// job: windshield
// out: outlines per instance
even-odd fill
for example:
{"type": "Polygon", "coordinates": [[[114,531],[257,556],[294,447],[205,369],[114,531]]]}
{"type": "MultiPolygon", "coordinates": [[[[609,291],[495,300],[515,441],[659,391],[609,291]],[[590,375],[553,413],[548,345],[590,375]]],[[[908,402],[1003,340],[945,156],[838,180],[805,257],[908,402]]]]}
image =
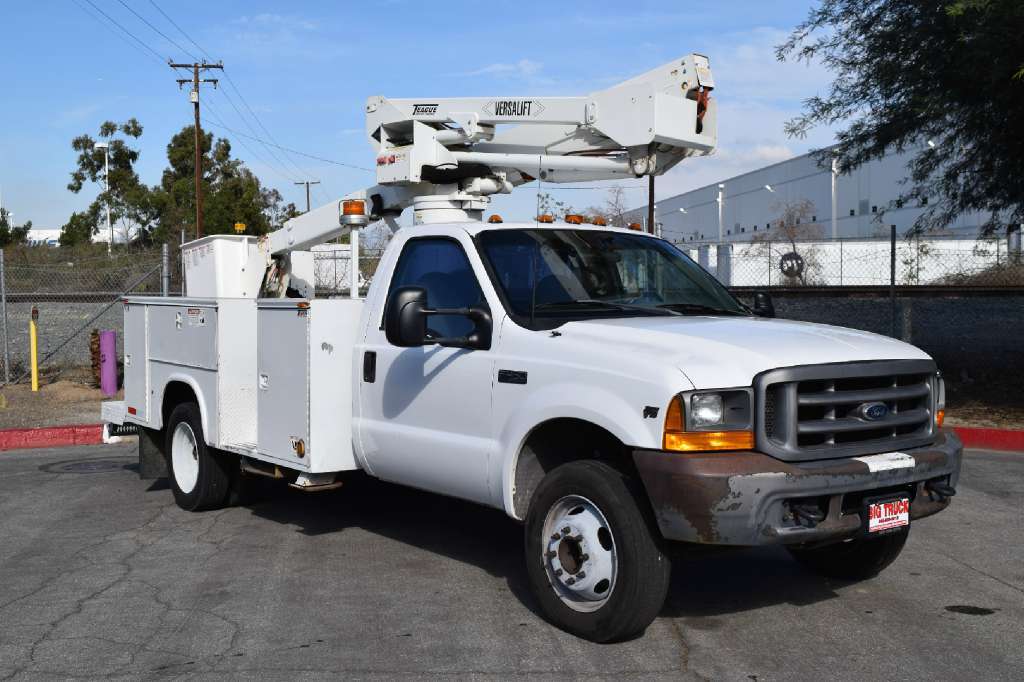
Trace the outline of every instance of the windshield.
{"type": "Polygon", "coordinates": [[[570,319],[648,315],[698,314],[745,315],[749,313],[726,290],[687,256],[665,241],[644,236],[610,231],[559,229],[502,229],[481,232],[479,239],[482,252],[512,316],[531,327],[548,328],[570,319]]]}

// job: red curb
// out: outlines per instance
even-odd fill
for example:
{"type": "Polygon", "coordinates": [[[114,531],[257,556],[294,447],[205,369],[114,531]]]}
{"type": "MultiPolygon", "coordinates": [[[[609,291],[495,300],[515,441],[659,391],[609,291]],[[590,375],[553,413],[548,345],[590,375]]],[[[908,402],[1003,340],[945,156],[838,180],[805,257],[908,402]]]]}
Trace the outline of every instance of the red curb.
{"type": "Polygon", "coordinates": [[[974,448],[981,448],[997,450],[1024,451],[1024,430],[1016,430],[968,427],[954,427],[954,431],[959,437],[965,447],[974,448]]]}
{"type": "MultiPolygon", "coordinates": [[[[50,427],[0,430],[0,451],[19,449],[41,448],[96,444],[102,443],[103,424],[87,424],[55,427],[50,427]]],[[[1014,430],[970,427],[954,427],[954,431],[959,437],[965,447],[1017,451],[1024,451],[1024,430],[1014,430]]]]}
{"type": "Polygon", "coordinates": [[[51,427],[0,430],[0,451],[18,449],[41,448],[98,444],[102,443],[103,424],[87,424],[51,427]]]}

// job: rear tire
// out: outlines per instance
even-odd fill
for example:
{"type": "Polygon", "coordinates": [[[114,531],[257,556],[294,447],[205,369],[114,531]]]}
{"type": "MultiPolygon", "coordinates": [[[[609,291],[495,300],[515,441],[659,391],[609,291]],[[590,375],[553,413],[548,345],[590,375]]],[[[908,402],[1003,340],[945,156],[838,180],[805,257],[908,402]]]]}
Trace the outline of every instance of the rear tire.
{"type": "Polygon", "coordinates": [[[816,548],[791,547],[789,550],[793,557],[805,567],[822,576],[848,580],[861,580],[874,577],[891,564],[901,553],[909,534],[909,526],[901,531],[875,538],[867,537],[860,537],[847,541],[816,548]]]}
{"type": "Polygon", "coordinates": [[[644,510],[643,492],[633,479],[603,462],[584,460],[558,466],[542,480],[531,501],[525,524],[525,549],[529,582],[546,618],[561,629],[588,640],[598,642],[620,641],[642,633],[662,609],[670,582],[670,562],[660,549],[656,530],[644,510]]]}
{"type": "Polygon", "coordinates": [[[224,454],[208,447],[205,441],[199,407],[195,402],[181,403],[172,411],[168,419],[166,431],[166,451],[168,467],[168,475],[175,500],[182,509],[189,511],[209,510],[225,506],[230,488],[230,471],[224,454]]]}

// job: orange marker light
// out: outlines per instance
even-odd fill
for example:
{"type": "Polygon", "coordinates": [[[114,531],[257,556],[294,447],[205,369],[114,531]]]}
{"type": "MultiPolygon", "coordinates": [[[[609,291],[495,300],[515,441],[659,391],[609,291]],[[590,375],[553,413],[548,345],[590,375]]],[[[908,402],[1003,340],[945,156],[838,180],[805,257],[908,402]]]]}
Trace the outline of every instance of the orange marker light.
{"type": "Polygon", "coordinates": [[[569,224],[580,224],[584,223],[582,215],[574,214],[567,214],[565,218],[565,222],[569,224]]]}
{"type": "Polygon", "coordinates": [[[343,200],[342,205],[342,215],[365,215],[365,202],[362,200],[343,200]]]}
{"type": "Polygon", "coordinates": [[[640,223],[630,223],[628,226],[629,229],[638,231],[642,230],[642,227],[640,223]]]}
{"type": "Polygon", "coordinates": [[[543,214],[537,217],[537,221],[540,223],[553,223],[554,219],[552,215],[548,214],[543,214]]]}
{"type": "Polygon", "coordinates": [[[936,411],[936,416],[935,420],[936,428],[942,428],[944,422],[945,414],[945,409],[940,409],[936,411]]]}
{"type": "Polygon", "coordinates": [[[607,221],[604,217],[600,216],[595,216],[591,222],[596,226],[607,226],[607,221]]]}
{"type": "Polygon", "coordinates": [[[499,224],[504,222],[501,216],[497,214],[494,214],[489,217],[487,222],[493,224],[499,224]]]}

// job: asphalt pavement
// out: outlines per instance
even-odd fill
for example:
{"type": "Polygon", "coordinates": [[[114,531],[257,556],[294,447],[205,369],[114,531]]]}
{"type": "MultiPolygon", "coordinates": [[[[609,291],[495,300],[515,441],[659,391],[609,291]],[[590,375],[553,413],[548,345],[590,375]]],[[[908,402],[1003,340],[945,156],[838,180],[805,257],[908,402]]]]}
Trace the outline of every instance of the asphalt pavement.
{"type": "Polygon", "coordinates": [[[1024,454],[970,451],[952,508],[915,524],[903,555],[878,578],[860,583],[829,581],[805,572],[779,548],[684,553],[675,563],[673,586],[662,614],[642,637],[620,644],[598,645],[577,639],[544,623],[528,590],[521,554],[521,528],[500,512],[359,477],[337,491],[311,494],[273,487],[245,506],[195,515],[177,509],[165,482],[140,482],[134,469],[133,444],[0,453],[0,678],[29,679],[80,677],[299,678],[513,677],[762,680],[1023,679],[1024,667],[1024,454]]]}

